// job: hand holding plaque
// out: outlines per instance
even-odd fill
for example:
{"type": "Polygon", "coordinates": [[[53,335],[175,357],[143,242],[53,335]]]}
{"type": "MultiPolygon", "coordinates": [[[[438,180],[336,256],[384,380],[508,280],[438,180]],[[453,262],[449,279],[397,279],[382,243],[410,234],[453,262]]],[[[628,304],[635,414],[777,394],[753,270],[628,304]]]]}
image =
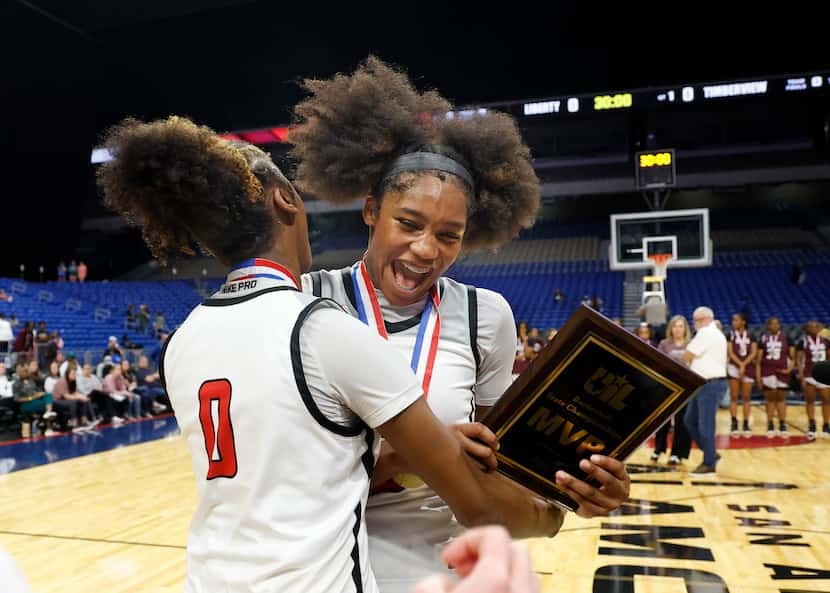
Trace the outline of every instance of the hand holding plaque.
{"type": "Polygon", "coordinates": [[[574,512],[579,505],[556,481],[556,471],[562,470],[579,479],[596,484],[579,466],[581,461],[597,453],[623,461],[690,399],[705,380],[675,360],[647,344],[589,307],[581,306],[551,342],[509,388],[483,421],[498,436],[500,448],[496,454],[500,472],[550,501],[574,512]]]}

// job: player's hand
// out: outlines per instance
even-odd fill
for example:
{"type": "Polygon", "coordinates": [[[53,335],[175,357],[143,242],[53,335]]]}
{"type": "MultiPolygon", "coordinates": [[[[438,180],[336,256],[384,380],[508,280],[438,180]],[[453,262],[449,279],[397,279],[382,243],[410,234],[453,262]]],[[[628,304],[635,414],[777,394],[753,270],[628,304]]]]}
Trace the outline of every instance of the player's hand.
{"type": "Polygon", "coordinates": [[[631,480],[623,463],[615,459],[601,455],[592,455],[590,459],[583,459],[580,463],[580,468],[587,473],[587,477],[595,479],[601,486],[597,487],[576,478],[561,470],[556,473],[556,483],[566,491],[579,505],[576,512],[579,516],[587,518],[598,516],[605,516],[620,507],[622,502],[629,498],[631,480]]]}
{"type": "Polygon", "coordinates": [[[467,531],[448,545],[441,556],[446,563],[454,568],[462,580],[456,583],[446,576],[435,576],[420,582],[410,591],[413,593],[539,593],[539,578],[533,571],[529,553],[523,545],[513,542],[505,529],[501,527],[481,527],[467,531]]]}
{"type": "Polygon", "coordinates": [[[498,464],[495,456],[495,452],[499,446],[497,437],[488,427],[481,423],[477,422],[465,423],[451,425],[452,431],[464,451],[482,464],[484,468],[490,471],[495,470],[498,464]]]}

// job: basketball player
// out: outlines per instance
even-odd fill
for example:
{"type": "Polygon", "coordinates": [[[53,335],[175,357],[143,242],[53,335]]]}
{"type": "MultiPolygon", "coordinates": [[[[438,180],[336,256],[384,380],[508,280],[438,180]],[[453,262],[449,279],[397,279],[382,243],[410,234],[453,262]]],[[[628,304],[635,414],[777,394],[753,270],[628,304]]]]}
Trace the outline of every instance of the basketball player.
{"type": "MultiPolygon", "coordinates": [[[[511,117],[496,113],[470,119],[445,118],[453,107],[434,92],[418,94],[406,76],[372,57],[350,75],[339,75],[332,79],[305,81],[311,96],[294,108],[299,124],[291,134],[299,187],[326,201],[338,203],[364,198],[363,218],[370,232],[365,257],[345,269],[310,273],[302,278],[304,290],[333,299],[388,341],[406,357],[423,386],[429,406],[442,421],[462,431],[477,431],[474,421],[492,407],[511,382],[516,349],[516,333],[512,311],[502,295],[464,285],[442,276],[462,251],[498,247],[513,238],[521,228],[530,225],[538,207],[538,180],[529,162],[529,154],[511,117]]],[[[408,476],[412,470],[402,463],[398,451],[384,443],[366,518],[370,534],[435,558],[437,547],[459,532],[450,508],[428,487],[408,476]]],[[[599,503],[585,498],[586,484],[569,477],[561,484],[578,490],[581,516],[605,514],[623,501],[616,496],[627,491],[628,478],[622,464],[602,456],[594,466],[607,498],[599,503]]],[[[380,580],[395,580],[402,567],[380,560],[373,551],[372,564],[380,580]]],[[[381,581],[383,592],[391,590],[381,581]]]]}
{"type": "Polygon", "coordinates": [[[298,278],[311,262],[304,206],[298,194],[266,154],[253,146],[228,142],[185,118],[173,117],[147,124],[128,119],[108,132],[104,145],[117,157],[97,171],[106,206],[140,223],[145,241],[156,258],[202,246],[231,269],[223,288],[195,309],[166,342],[158,368],[190,451],[200,499],[190,527],[185,592],[234,593],[248,591],[373,593],[378,590],[367,557],[365,506],[379,442],[373,429],[377,428],[409,466],[438,491],[465,524],[506,523],[516,533],[557,532],[563,515],[548,504],[519,493],[464,453],[455,435],[433,416],[423,398],[423,391],[402,356],[333,303],[300,292],[298,278]]]}
{"type": "Polygon", "coordinates": [[[797,344],[798,367],[805,399],[805,405],[809,423],[807,435],[808,439],[815,439],[817,433],[815,415],[815,401],[817,392],[821,400],[823,424],[821,435],[825,437],[830,436],[830,386],[818,382],[813,376],[813,369],[816,363],[827,360],[830,349],[830,340],[819,335],[822,328],[821,324],[815,320],[811,320],[806,324],[804,337],[797,344]]]}
{"type": "Polygon", "coordinates": [[[780,321],[774,317],[770,317],[766,323],[766,332],[762,336],[759,342],[756,363],[756,379],[759,389],[764,390],[767,419],[767,436],[771,438],[777,435],[773,418],[777,413],[779,424],[780,435],[786,437],[788,433],[786,422],[786,416],[787,406],[786,397],[794,361],[794,348],[789,346],[786,337],[780,329],[780,321]]]}
{"type": "Polygon", "coordinates": [[[751,436],[751,430],[749,425],[752,388],[755,380],[753,376],[758,347],[756,342],[748,331],[746,318],[743,312],[736,312],[732,318],[732,330],[728,347],[729,362],[728,369],[730,395],[731,435],[736,437],[740,434],[738,426],[737,412],[739,395],[743,401],[743,417],[742,430],[744,437],[751,436]]]}

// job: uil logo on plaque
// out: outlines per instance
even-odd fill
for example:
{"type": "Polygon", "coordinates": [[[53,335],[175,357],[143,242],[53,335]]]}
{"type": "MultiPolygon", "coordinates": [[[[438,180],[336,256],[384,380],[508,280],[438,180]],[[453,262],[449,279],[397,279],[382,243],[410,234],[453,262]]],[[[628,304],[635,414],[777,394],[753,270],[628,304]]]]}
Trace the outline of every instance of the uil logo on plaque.
{"type": "Polygon", "coordinates": [[[573,511],[579,505],[555,484],[555,471],[563,470],[584,480],[588,476],[578,467],[580,460],[598,452],[623,461],[693,396],[705,380],[675,360],[648,345],[589,307],[581,306],[525,372],[518,377],[483,421],[499,438],[500,448],[497,454],[500,472],[549,500],[573,511]]]}

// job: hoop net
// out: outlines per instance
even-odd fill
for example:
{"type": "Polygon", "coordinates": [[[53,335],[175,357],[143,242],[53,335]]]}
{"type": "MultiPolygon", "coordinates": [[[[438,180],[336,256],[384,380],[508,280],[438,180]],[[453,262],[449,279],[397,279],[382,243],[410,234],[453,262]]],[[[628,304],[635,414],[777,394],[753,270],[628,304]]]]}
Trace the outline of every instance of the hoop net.
{"type": "Polygon", "coordinates": [[[653,275],[658,276],[665,278],[668,264],[674,257],[670,254],[652,254],[647,257],[652,261],[653,269],[653,275]]]}

